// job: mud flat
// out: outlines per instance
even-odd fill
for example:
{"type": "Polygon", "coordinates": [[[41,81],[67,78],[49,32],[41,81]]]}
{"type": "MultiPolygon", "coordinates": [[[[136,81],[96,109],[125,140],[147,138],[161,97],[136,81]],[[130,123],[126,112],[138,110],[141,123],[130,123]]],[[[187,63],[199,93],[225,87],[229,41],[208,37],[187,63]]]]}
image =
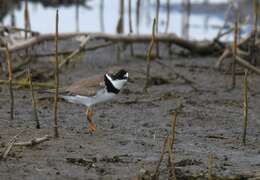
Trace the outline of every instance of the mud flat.
{"type": "MultiPolygon", "coordinates": [[[[84,107],[75,105],[60,101],[59,110],[60,139],[50,139],[50,140],[33,147],[13,147],[6,161],[0,161],[0,179],[18,180],[23,179],[130,179],[138,178],[149,179],[149,174],[153,173],[160,156],[161,148],[165,137],[171,130],[171,112],[178,112],[177,121],[174,159],[177,179],[207,179],[208,155],[213,153],[213,174],[216,179],[244,179],[255,178],[260,172],[260,130],[259,111],[260,91],[259,77],[253,74],[249,74],[249,121],[246,147],[241,144],[243,120],[243,98],[242,75],[237,75],[237,87],[230,91],[231,76],[223,71],[218,71],[213,68],[216,61],[216,57],[185,57],[173,56],[169,58],[165,47],[161,45],[163,58],[152,62],[151,69],[151,84],[147,94],[143,93],[145,78],[146,63],[144,59],[129,56],[128,49],[123,53],[120,60],[116,60],[115,46],[111,46],[91,52],[87,52],[83,60],[62,70],[60,82],[64,85],[69,84],[81,78],[105,72],[111,66],[121,66],[129,71],[130,81],[117,98],[110,102],[98,105],[94,109],[94,120],[97,125],[97,132],[92,135],[86,133],[86,129],[82,129],[82,122],[85,117],[84,107]]],[[[0,95],[0,151],[4,150],[6,143],[23,128],[25,130],[18,140],[26,140],[48,134],[52,135],[53,113],[52,100],[42,99],[38,101],[39,109],[39,117],[42,129],[38,130],[34,128],[30,99],[30,91],[22,89],[15,91],[15,117],[14,121],[9,121],[9,99],[7,86],[2,85],[0,95]]],[[[167,179],[166,157],[160,170],[160,179],[167,179]]],[[[145,51],[146,46],[140,45],[135,47],[140,53],[145,51]]],[[[34,62],[35,67],[47,66],[34,62]]],[[[37,97],[43,97],[38,92],[37,97]]]]}

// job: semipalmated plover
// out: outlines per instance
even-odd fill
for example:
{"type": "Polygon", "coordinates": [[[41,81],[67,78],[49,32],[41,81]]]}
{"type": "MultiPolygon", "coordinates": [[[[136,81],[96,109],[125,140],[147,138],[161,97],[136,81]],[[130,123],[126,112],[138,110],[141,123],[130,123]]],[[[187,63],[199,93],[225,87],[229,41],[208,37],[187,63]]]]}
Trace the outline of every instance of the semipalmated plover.
{"type": "Polygon", "coordinates": [[[114,73],[107,73],[104,75],[91,77],[91,78],[84,79],[65,88],[63,92],[60,93],[60,97],[67,101],[72,103],[85,105],[87,107],[86,112],[86,114],[88,122],[88,129],[90,133],[92,133],[96,131],[96,126],[93,122],[92,119],[93,113],[92,106],[96,104],[110,100],[118,94],[123,86],[124,86],[128,79],[128,72],[123,69],[120,69],[120,70],[113,74],[114,73]]]}

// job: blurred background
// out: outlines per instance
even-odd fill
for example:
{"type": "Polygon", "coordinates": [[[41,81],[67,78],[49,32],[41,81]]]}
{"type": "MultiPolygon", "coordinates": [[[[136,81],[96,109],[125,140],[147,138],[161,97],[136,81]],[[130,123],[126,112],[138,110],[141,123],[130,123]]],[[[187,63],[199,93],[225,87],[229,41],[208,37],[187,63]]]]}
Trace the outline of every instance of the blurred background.
{"type": "MultiPolygon", "coordinates": [[[[160,0],[159,27],[159,33],[169,32],[170,33],[175,33],[183,38],[195,40],[211,40],[216,36],[220,28],[228,29],[233,26],[235,9],[239,10],[242,27],[241,34],[245,34],[251,31],[252,17],[252,1],[246,0],[160,0]],[[167,12],[169,9],[169,23],[167,23],[167,12]]],[[[121,7],[123,7],[123,33],[129,33],[128,18],[129,18],[128,9],[129,1],[111,0],[29,0],[28,9],[29,7],[31,29],[43,33],[54,32],[55,9],[60,9],[60,32],[97,32],[116,33],[116,28],[120,13],[121,7]]],[[[156,4],[159,2],[155,0],[131,0],[133,33],[140,33],[144,34],[151,33],[152,20],[156,14],[156,4]],[[140,5],[138,9],[138,4],[140,5]]],[[[0,0],[0,23],[3,25],[10,25],[18,27],[24,27],[24,0],[0,0]]],[[[224,40],[228,40],[232,39],[232,35],[228,35],[224,40]]]]}

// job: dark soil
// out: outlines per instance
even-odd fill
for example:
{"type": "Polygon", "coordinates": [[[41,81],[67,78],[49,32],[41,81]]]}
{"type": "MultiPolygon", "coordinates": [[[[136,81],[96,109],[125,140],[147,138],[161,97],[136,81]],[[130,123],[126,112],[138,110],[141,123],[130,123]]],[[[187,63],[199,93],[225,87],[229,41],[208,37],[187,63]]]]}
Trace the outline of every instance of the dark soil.
{"type": "MultiPolygon", "coordinates": [[[[158,162],[162,145],[167,134],[171,133],[171,120],[172,112],[178,111],[176,141],[174,148],[174,159],[177,177],[181,179],[207,179],[208,156],[213,153],[213,174],[220,179],[247,179],[259,175],[260,171],[260,111],[259,107],[260,95],[260,88],[259,77],[253,74],[249,74],[249,118],[246,147],[241,144],[243,121],[243,98],[242,75],[237,75],[237,87],[230,91],[231,76],[223,71],[218,71],[213,68],[217,59],[213,57],[186,57],[168,56],[166,46],[161,45],[163,57],[152,62],[151,69],[151,82],[147,93],[142,93],[145,82],[146,61],[144,59],[131,57],[128,49],[121,54],[121,60],[116,60],[116,47],[112,46],[87,53],[83,59],[65,69],[61,72],[61,84],[66,85],[82,78],[105,72],[113,66],[123,67],[129,71],[130,81],[117,98],[112,101],[94,106],[94,120],[97,125],[97,132],[91,135],[87,133],[86,129],[82,129],[82,123],[85,118],[85,108],[81,106],[67,103],[63,101],[59,101],[59,126],[60,138],[47,141],[33,147],[14,147],[5,161],[0,161],[0,179],[18,180],[25,179],[63,179],[133,179],[139,177],[149,177],[154,171],[158,162]]],[[[5,146],[11,138],[22,130],[26,131],[19,136],[18,141],[28,140],[34,137],[41,137],[46,134],[53,135],[53,108],[51,99],[42,99],[38,101],[40,123],[42,128],[39,130],[34,128],[35,124],[33,120],[30,96],[30,92],[25,89],[15,90],[15,117],[13,121],[9,120],[9,95],[7,87],[2,84],[0,95],[0,151],[3,151],[5,146]]],[[[168,175],[166,155],[160,169],[160,179],[166,179],[168,175]]],[[[44,59],[39,59],[33,66],[43,69],[47,67],[49,72],[53,70],[44,59]]],[[[135,45],[140,53],[144,53],[147,45],[135,45]]],[[[37,97],[45,97],[43,93],[37,93],[37,97]]]]}

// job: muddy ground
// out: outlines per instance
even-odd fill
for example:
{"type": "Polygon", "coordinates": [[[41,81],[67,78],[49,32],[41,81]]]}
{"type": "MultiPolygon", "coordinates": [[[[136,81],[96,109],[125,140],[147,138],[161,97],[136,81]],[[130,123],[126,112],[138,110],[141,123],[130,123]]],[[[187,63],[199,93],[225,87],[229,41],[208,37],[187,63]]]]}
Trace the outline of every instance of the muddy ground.
{"type": "MultiPolygon", "coordinates": [[[[171,132],[171,113],[177,110],[177,129],[174,158],[178,179],[207,179],[208,156],[213,153],[213,174],[220,179],[248,179],[260,173],[260,111],[259,107],[260,95],[260,88],[259,77],[253,74],[249,74],[249,120],[246,146],[241,145],[241,140],[243,121],[243,107],[242,74],[238,72],[236,89],[230,90],[230,84],[231,76],[223,70],[214,70],[217,57],[181,57],[176,55],[168,56],[166,45],[161,45],[161,54],[162,58],[152,62],[151,69],[152,82],[147,94],[143,93],[146,65],[144,58],[130,57],[128,47],[121,55],[121,59],[116,61],[116,46],[111,46],[86,53],[82,60],[62,70],[61,75],[61,84],[66,85],[85,77],[101,73],[114,66],[121,66],[128,70],[130,75],[130,81],[117,98],[112,101],[94,107],[94,120],[97,125],[97,132],[93,135],[86,133],[86,129],[82,129],[82,123],[85,116],[84,107],[60,101],[59,106],[60,139],[54,139],[32,147],[13,147],[6,161],[0,161],[0,179],[18,180],[25,179],[132,179],[153,173],[159,159],[162,145],[167,134],[171,132]]],[[[52,100],[42,99],[38,101],[41,129],[37,130],[32,119],[30,92],[25,89],[15,90],[15,118],[12,122],[8,119],[10,114],[8,89],[2,85],[0,95],[0,152],[9,140],[21,130],[25,130],[17,141],[28,140],[34,137],[40,137],[46,134],[53,135],[53,111],[52,100]]],[[[160,179],[167,179],[166,156],[160,170],[160,179]]],[[[33,63],[33,67],[41,67],[41,70],[47,67],[45,59],[39,59],[33,63]]],[[[147,45],[135,45],[135,52],[139,54],[145,52],[147,45]]],[[[38,98],[46,96],[41,93],[37,93],[38,98]]],[[[46,47],[40,47],[44,53],[46,47]]]]}

